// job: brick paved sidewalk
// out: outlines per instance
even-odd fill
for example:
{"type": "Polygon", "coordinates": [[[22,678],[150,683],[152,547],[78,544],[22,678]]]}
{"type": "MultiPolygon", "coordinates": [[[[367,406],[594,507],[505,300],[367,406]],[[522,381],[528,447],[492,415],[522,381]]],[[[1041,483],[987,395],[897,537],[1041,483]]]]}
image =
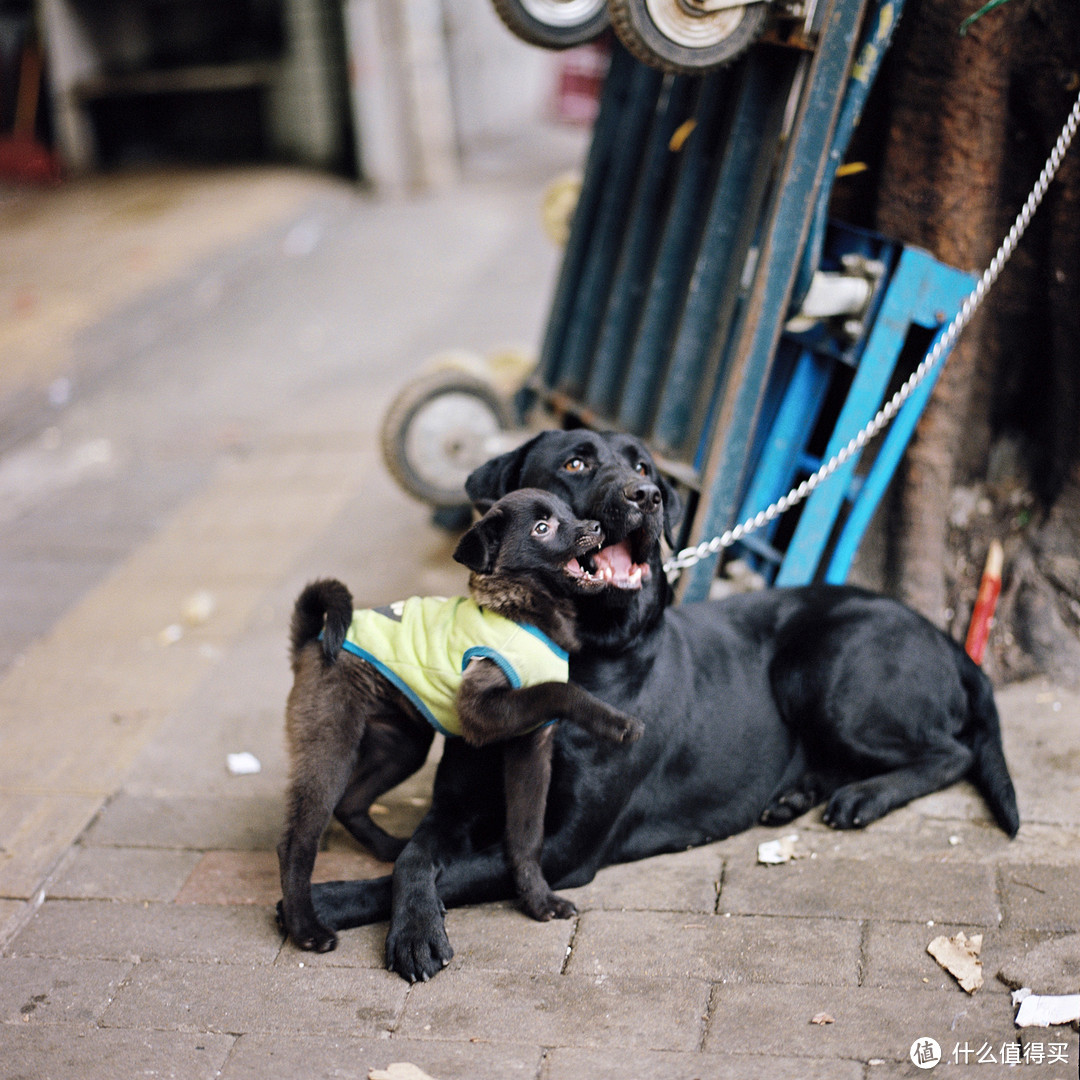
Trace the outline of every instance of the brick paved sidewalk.
{"type": "MultiPolygon", "coordinates": [[[[86,347],[130,349],[130,358],[49,423],[55,430],[35,452],[108,439],[105,462],[0,523],[6,589],[22,566],[22,600],[0,620],[6,666],[0,678],[0,1078],[361,1078],[394,1062],[412,1062],[434,1078],[687,1078],[851,1080],[923,1075],[908,1058],[915,1040],[935,1038],[945,1058],[935,1072],[981,1080],[1010,1076],[1072,1080],[1080,1064],[1075,1030],[1015,1030],[1004,968],[1043,992],[1080,991],[1080,696],[1039,681],[1007,688],[998,697],[1025,825],[1011,844],[992,826],[978,797],[964,784],[918,802],[860,833],[832,833],[815,813],[779,833],[761,829],[707,847],[606,870],[572,896],[581,914],[571,921],[536,924],[505,903],[452,911],[447,922],[456,957],[432,983],[411,986],[382,969],[383,925],[343,933],[337,951],[317,957],[283,943],[272,918],[285,771],[280,715],[289,680],[284,646],[291,600],[308,577],[333,572],[349,581],[362,604],[411,591],[447,592],[463,585],[446,537],[387,479],[374,437],[386,400],[409,366],[440,345],[482,346],[523,325],[526,338],[541,320],[554,257],[526,219],[535,192],[490,185],[394,208],[335,196],[191,277],[188,296],[216,280],[216,309],[155,295],[102,327],[86,347]],[[930,939],[959,930],[983,934],[984,986],[970,997],[925,952],[930,939]],[[282,237],[315,220],[324,238],[308,258],[281,263],[282,237]],[[757,844],[796,831],[798,859],[781,866],[758,865],[757,844]],[[255,775],[230,775],[226,754],[251,751],[263,766],[255,775]],[[203,590],[215,599],[208,618],[184,622],[185,602],[203,590]],[[156,319],[168,328],[155,339],[138,336],[156,319]],[[398,255],[369,264],[393,240],[398,255]],[[34,613],[37,590],[50,614],[34,613]]],[[[321,877],[377,875],[386,871],[335,828],[319,860],[321,877]]],[[[386,826],[405,833],[423,812],[432,766],[382,800],[386,826]]]]}

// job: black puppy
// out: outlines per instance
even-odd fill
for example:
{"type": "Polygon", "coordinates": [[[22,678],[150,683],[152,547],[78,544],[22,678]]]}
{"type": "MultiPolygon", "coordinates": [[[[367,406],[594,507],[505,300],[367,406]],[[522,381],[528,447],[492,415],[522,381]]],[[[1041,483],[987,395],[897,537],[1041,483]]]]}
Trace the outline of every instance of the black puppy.
{"type": "MultiPolygon", "coordinates": [[[[825,800],[825,821],[839,829],[864,826],[897,807],[967,776],[979,788],[1002,830],[1014,836],[1019,820],[990,683],[959,646],[907,607],[856,588],[820,586],[768,590],[724,600],[671,606],[658,541],[678,518],[679,502],[640,441],[629,436],[580,430],[546,432],[473,472],[466,489],[474,501],[490,501],[520,486],[542,487],[560,495],[577,515],[600,520],[607,545],[595,558],[608,586],[576,599],[580,651],[571,661],[571,679],[604,700],[645,720],[645,736],[616,760],[566,725],[557,735],[543,867],[556,889],[585,884],[601,866],[685,848],[739,832],[759,821],[781,823],[825,800]]],[[[315,903],[322,919],[337,929],[389,918],[387,965],[409,979],[429,977],[452,955],[442,920],[445,907],[512,895],[500,853],[484,839],[498,810],[478,780],[491,765],[485,752],[459,743],[448,746],[435,778],[432,807],[397,861],[392,880],[329,883],[316,889],[315,903]]]]}
{"type": "Polygon", "coordinates": [[[352,834],[384,858],[394,858],[405,844],[378,828],[368,815],[372,801],[422,765],[436,729],[477,747],[504,740],[505,848],[524,910],[536,919],[571,916],[575,906],[551,892],[539,866],[551,762],[553,722],[564,718],[593,735],[617,742],[640,737],[641,724],[568,683],[568,655],[578,647],[573,599],[605,587],[591,560],[604,539],[597,521],[577,520],[562,500],[544,491],[517,491],[502,498],[462,538],[453,556],[471,570],[469,598],[416,598],[378,610],[354,612],[348,588],[334,579],[312,583],[298,597],[292,623],[293,686],[285,713],[291,768],[286,829],[278,848],[282,887],[281,922],[299,946],[324,952],[336,946],[336,935],[319,921],[311,902],[311,876],[318,842],[333,812],[352,834]]]}

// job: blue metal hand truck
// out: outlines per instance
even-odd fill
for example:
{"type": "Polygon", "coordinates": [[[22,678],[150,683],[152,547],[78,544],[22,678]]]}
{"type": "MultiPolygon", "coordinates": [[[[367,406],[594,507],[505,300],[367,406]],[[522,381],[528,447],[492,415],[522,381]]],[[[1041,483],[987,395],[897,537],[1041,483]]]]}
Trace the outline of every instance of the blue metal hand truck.
{"type": "MultiPolygon", "coordinates": [[[[918,250],[827,219],[831,188],[902,5],[902,0],[822,0],[803,9],[805,18],[778,22],[736,62],[704,76],[663,73],[615,44],[538,364],[527,386],[534,402],[566,424],[622,430],[642,437],[688,497],[680,545],[695,545],[770,504],[858,433],[957,310],[975,280],[918,250]]],[[[929,378],[903,407],[870,462],[853,457],[798,509],[741,541],[736,550],[768,583],[843,582],[861,538],[897,466],[933,385],[929,378]]],[[[682,574],[680,599],[705,598],[717,569],[714,555],[682,574]]]]}

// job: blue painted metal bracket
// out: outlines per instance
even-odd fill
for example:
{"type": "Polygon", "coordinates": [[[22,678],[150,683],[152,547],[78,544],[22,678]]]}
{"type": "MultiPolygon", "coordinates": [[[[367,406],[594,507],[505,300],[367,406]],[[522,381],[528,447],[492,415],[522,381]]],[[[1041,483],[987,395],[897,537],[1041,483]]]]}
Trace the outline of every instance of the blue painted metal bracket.
{"type": "MultiPolygon", "coordinates": [[[[903,249],[879,239],[879,253],[893,268],[884,284],[866,341],[846,354],[825,342],[812,350],[787,338],[781,347],[781,358],[765,409],[753,473],[738,516],[742,521],[765,508],[842,449],[877,413],[897,376],[897,366],[913,326],[937,331],[952,318],[975,283],[974,276],[944,265],[916,247],[903,249]],[[820,458],[806,451],[830,384],[842,364],[854,363],[855,371],[832,427],[832,433],[820,458]]],[[[804,584],[819,578],[834,583],[844,582],[861,539],[909,441],[940,370],[940,364],[907,401],[887,431],[865,476],[856,476],[859,455],[854,456],[815,490],[802,508],[794,531],[779,550],[772,543],[778,522],[765,529],[760,543],[745,544],[759,569],[778,585],[804,584]]],[[[839,243],[866,243],[872,237],[839,225],[839,243]]]]}
{"type": "MultiPolygon", "coordinates": [[[[784,161],[777,178],[774,201],[765,230],[759,241],[758,269],[751,290],[736,322],[727,379],[714,413],[714,424],[703,475],[701,495],[690,544],[721,533],[732,524],[738,507],[754,430],[769,372],[788,309],[798,265],[810,226],[807,207],[823,180],[834,129],[843,98],[836,88],[845,84],[855,48],[856,30],[863,7],[862,0],[835,0],[827,10],[784,161]]],[[[706,598],[716,567],[716,557],[704,559],[685,574],[679,590],[681,599],[706,598]]]]}

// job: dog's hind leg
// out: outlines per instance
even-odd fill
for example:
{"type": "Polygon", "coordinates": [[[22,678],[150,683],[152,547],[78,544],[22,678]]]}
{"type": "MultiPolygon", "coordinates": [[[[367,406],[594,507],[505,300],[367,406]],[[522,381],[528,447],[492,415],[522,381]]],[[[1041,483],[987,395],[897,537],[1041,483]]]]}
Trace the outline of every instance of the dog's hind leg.
{"type": "Polygon", "coordinates": [[[958,742],[953,742],[911,764],[845,785],[834,792],[827,805],[824,817],[826,824],[838,829],[861,828],[916,798],[935,792],[963,778],[972,766],[973,752],[958,742]]]}
{"type": "Polygon", "coordinates": [[[578,913],[575,906],[552,891],[541,869],[540,860],[544,830],[544,821],[550,777],[553,726],[546,726],[527,735],[507,742],[503,747],[506,808],[505,843],[516,889],[525,913],[540,921],[569,918],[578,913]]]}
{"type": "Polygon", "coordinates": [[[330,821],[332,810],[347,782],[352,769],[351,756],[337,763],[332,771],[325,769],[320,773],[294,776],[287,797],[287,821],[285,830],[277,848],[282,892],[281,920],[284,928],[300,948],[322,952],[333,950],[337,943],[336,934],[318,921],[311,898],[311,879],[320,839],[330,821]]]}
{"type": "Polygon", "coordinates": [[[324,952],[336,947],[336,935],[318,920],[311,899],[311,878],[319,842],[353,774],[365,718],[349,698],[347,683],[340,679],[321,675],[322,659],[312,645],[300,655],[300,664],[316,670],[316,675],[301,668],[289,698],[286,713],[286,731],[290,754],[291,772],[287,795],[285,828],[277,848],[282,892],[281,920],[284,928],[300,948],[324,952]]]}
{"type": "Polygon", "coordinates": [[[368,847],[382,861],[393,862],[408,841],[388,834],[370,818],[370,807],[378,797],[413,774],[423,765],[434,736],[434,730],[427,724],[420,726],[380,723],[372,718],[366,728],[356,768],[344,793],[334,809],[334,815],[356,840],[368,847]]]}

